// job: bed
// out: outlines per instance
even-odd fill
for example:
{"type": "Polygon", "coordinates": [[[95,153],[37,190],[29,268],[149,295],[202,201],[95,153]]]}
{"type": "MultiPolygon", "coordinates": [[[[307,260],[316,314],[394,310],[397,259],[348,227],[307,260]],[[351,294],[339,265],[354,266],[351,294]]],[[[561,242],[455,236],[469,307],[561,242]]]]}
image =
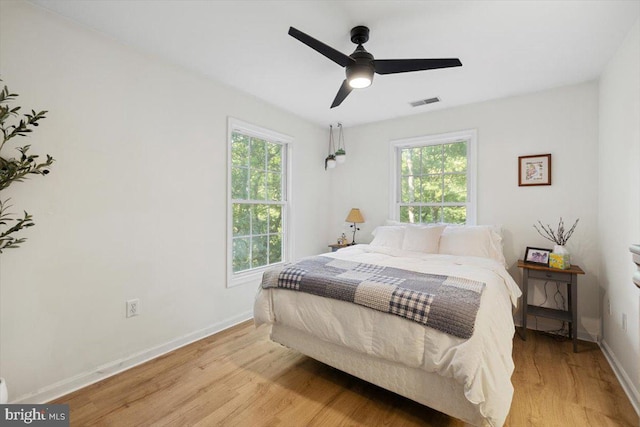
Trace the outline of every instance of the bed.
{"type": "MultiPolygon", "coordinates": [[[[372,305],[321,296],[318,292],[301,292],[275,286],[270,287],[267,282],[276,283],[284,270],[294,266],[280,266],[266,274],[255,300],[254,317],[257,326],[270,325],[272,340],[336,368],[466,422],[479,426],[502,426],[509,412],[513,391],[510,378],[514,368],[512,353],[513,324],[512,309],[522,292],[505,269],[499,228],[490,226],[436,226],[390,225],[377,227],[372,244],[347,247],[336,252],[302,260],[301,268],[307,268],[310,262],[332,266],[355,265],[399,271],[403,274],[438,278],[443,283],[470,283],[474,286],[482,285],[470,334],[463,328],[452,333],[445,324],[438,326],[380,309],[372,305]]],[[[433,304],[428,317],[437,317],[433,304]]]]}

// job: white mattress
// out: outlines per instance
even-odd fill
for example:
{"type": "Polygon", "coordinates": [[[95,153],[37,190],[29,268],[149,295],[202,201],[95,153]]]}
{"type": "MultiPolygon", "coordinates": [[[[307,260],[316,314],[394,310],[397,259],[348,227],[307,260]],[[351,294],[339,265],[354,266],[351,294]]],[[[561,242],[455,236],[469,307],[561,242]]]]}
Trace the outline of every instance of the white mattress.
{"type": "Polygon", "coordinates": [[[465,398],[475,408],[488,425],[501,426],[509,411],[513,390],[510,378],[514,368],[511,352],[514,329],[511,306],[516,304],[521,291],[501,264],[485,258],[436,255],[386,250],[365,245],[357,245],[325,256],[383,265],[423,272],[468,278],[486,283],[477,317],[473,336],[467,340],[455,337],[400,317],[344,302],[293,291],[277,289],[259,290],[253,311],[256,324],[276,324],[289,327],[324,341],[370,356],[442,376],[460,384],[465,398]]]}

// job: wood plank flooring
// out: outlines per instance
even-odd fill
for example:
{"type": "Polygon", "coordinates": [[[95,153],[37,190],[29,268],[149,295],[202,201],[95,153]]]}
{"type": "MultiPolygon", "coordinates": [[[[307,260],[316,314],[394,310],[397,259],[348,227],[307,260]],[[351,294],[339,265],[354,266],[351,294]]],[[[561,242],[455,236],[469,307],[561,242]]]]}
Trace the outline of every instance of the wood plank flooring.
{"type": "MultiPolygon", "coordinates": [[[[69,403],[71,426],[326,426],[466,426],[462,422],[341,372],[268,340],[267,327],[256,328],[249,321],[63,397],[51,403],[69,403]]],[[[570,340],[561,342],[530,330],[526,343],[514,336],[514,357],[516,368],[512,378],[515,390],[512,406],[505,425],[510,427],[529,426],[594,426],[639,426],[638,418],[597,344],[580,342],[579,353],[573,354],[570,340]]]]}

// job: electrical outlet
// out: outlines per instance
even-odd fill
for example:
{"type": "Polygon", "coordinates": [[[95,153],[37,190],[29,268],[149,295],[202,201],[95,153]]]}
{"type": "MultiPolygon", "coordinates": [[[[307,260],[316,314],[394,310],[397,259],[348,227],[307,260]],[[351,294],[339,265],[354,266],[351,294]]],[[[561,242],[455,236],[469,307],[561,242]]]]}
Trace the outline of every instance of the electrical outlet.
{"type": "Polygon", "coordinates": [[[139,300],[138,298],[126,301],[126,316],[127,318],[137,316],[140,314],[140,305],[139,300]]]}
{"type": "Polygon", "coordinates": [[[622,330],[625,331],[627,330],[627,317],[625,313],[622,313],[622,330]]]}

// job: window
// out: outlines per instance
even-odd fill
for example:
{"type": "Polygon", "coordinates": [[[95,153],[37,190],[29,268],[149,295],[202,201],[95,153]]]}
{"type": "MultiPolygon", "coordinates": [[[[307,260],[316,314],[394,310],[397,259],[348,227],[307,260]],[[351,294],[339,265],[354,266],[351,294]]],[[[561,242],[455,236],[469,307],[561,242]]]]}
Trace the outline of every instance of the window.
{"type": "Polygon", "coordinates": [[[234,119],[229,119],[229,155],[230,159],[229,194],[229,229],[228,248],[229,258],[228,267],[231,286],[252,280],[268,266],[286,261],[288,256],[287,214],[289,201],[288,192],[288,166],[290,138],[271,131],[253,126],[234,119]]]}
{"type": "Polygon", "coordinates": [[[434,223],[475,224],[475,155],[476,131],[459,132],[394,141],[391,144],[393,164],[392,169],[392,192],[391,217],[402,222],[415,223],[434,223]]]}

